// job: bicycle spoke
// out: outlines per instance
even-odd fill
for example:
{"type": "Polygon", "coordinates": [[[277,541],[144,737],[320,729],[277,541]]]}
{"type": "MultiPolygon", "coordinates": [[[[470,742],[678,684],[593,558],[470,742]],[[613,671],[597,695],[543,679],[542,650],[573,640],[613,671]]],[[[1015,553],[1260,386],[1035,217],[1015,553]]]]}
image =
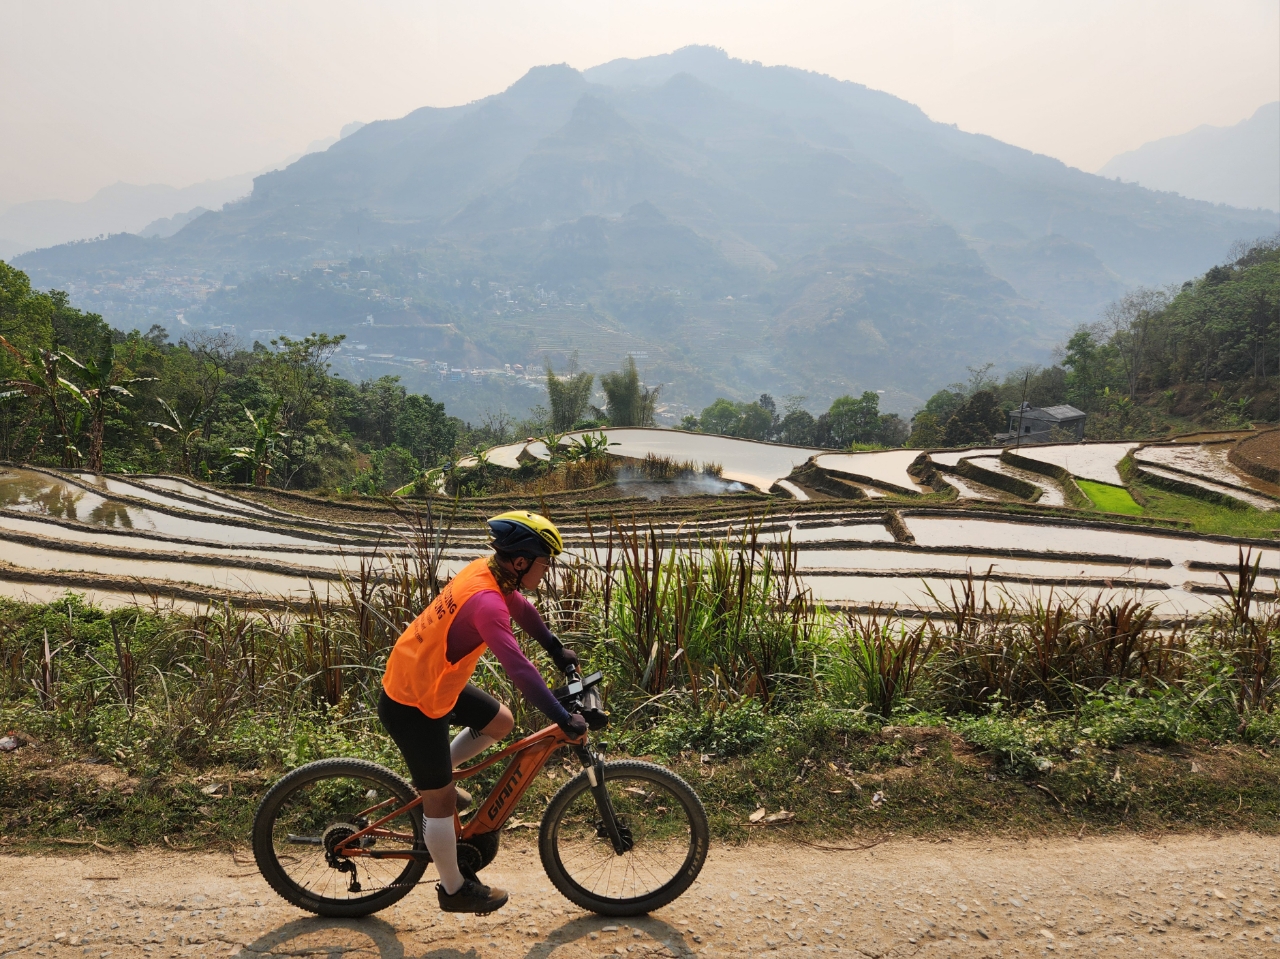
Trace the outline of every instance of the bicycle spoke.
{"type": "Polygon", "coordinates": [[[570,881],[593,895],[612,900],[640,899],[664,887],[681,871],[692,852],[693,836],[687,813],[677,796],[658,783],[637,775],[611,775],[606,783],[619,827],[630,840],[630,849],[618,855],[609,839],[601,835],[603,828],[593,794],[584,788],[559,818],[557,844],[561,865],[570,881]]]}
{"type": "MultiPolygon", "coordinates": [[[[355,775],[326,777],[300,786],[291,793],[276,812],[272,828],[272,842],[277,861],[292,883],[301,891],[318,898],[339,901],[357,901],[396,885],[411,867],[410,860],[380,860],[358,855],[349,858],[325,848],[326,831],[333,830],[349,835],[368,824],[360,815],[370,807],[369,794],[381,785],[355,775]],[[352,889],[352,874],[337,868],[348,863],[354,864],[357,889],[352,889]]],[[[366,839],[378,850],[411,848],[413,832],[412,813],[405,813],[384,824],[379,832],[395,832],[399,835],[380,835],[366,839]]],[[[380,819],[389,809],[384,806],[375,813],[380,819]]]]}

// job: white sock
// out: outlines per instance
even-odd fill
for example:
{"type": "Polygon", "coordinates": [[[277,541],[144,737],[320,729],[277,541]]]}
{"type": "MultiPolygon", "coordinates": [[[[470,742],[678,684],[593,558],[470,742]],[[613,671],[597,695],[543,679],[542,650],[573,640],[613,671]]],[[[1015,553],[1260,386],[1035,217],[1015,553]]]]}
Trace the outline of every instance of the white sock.
{"type": "Polygon", "coordinates": [[[454,768],[479,754],[498,741],[494,737],[478,732],[471,728],[466,728],[457,735],[452,742],[450,747],[451,761],[454,768]]]}
{"type": "Polygon", "coordinates": [[[423,835],[425,843],[437,868],[441,883],[446,893],[452,895],[460,889],[464,882],[457,860],[457,849],[453,817],[429,818],[423,815],[423,835]]]}

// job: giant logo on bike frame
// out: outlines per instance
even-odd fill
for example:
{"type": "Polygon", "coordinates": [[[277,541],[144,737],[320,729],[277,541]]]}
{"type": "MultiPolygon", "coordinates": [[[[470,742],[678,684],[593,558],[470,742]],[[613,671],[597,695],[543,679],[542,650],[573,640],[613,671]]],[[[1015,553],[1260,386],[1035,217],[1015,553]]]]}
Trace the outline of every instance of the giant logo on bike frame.
{"type": "Polygon", "coordinates": [[[523,777],[523,763],[518,763],[511,768],[506,782],[502,789],[497,795],[487,811],[487,815],[490,822],[494,822],[503,810],[507,801],[515,790],[516,786],[523,777]]]}

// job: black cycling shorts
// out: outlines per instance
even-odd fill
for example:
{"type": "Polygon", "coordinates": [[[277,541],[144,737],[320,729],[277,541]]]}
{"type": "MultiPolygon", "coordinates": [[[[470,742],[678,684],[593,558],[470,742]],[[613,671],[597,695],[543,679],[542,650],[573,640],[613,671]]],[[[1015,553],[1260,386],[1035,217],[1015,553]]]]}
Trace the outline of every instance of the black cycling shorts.
{"type": "Polygon", "coordinates": [[[452,783],[452,764],[450,756],[450,726],[469,727],[478,733],[498,715],[502,703],[474,685],[468,684],[461,693],[452,711],[440,719],[432,719],[415,706],[405,705],[391,699],[383,689],[378,702],[378,716],[384,727],[402,753],[415,787],[421,790],[440,789],[452,783]]]}

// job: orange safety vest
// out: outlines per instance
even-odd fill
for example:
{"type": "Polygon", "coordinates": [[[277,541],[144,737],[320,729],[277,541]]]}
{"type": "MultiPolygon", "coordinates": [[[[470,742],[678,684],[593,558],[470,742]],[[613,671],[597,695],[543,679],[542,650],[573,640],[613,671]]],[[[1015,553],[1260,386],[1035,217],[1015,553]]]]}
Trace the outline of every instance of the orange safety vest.
{"type": "Polygon", "coordinates": [[[414,705],[430,718],[438,719],[451,712],[487,646],[483,643],[456,663],[449,662],[447,654],[447,637],[449,629],[458,612],[470,597],[487,590],[501,592],[485,558],[479,558],[467,565],[448,583],[438,596],[409,626],[398,639],[389,657],[383,679],[383,688],[390,698],[404,705],[414,705]]]}

